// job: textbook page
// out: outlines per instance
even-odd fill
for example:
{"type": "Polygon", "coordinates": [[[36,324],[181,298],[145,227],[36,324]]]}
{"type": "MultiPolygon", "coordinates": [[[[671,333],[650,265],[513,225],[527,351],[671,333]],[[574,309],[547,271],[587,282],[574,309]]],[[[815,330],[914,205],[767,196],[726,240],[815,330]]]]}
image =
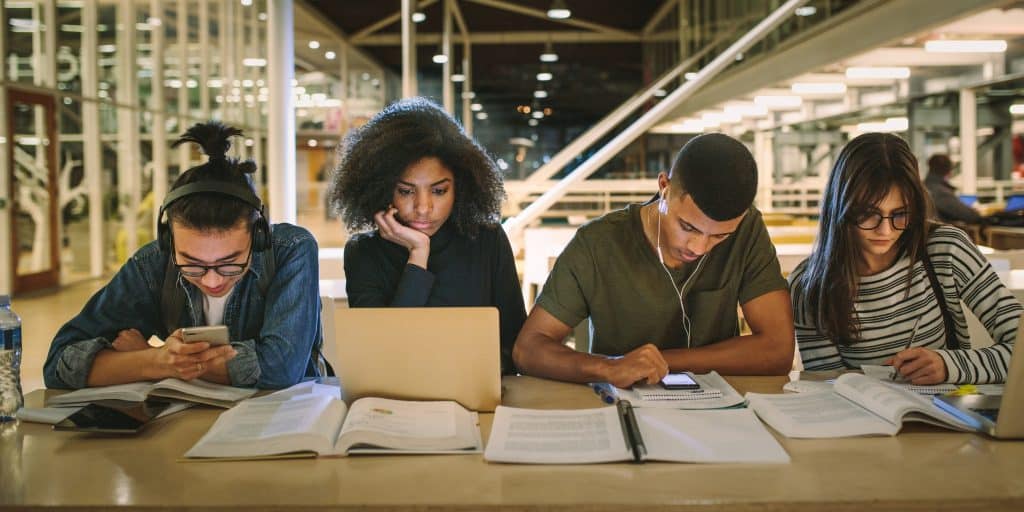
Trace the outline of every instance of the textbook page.
{"type": "Polygon", "coordinates": [[[747,393],[746,397],[750,407],[763,421],[780,433],[789,438],[829,438],[871,435],[895,435],[900,429],[901,424],[890,422],[856,404],[834,392],[817,392],[819,393],[772,394],[747,393]]]}
{"type": "Polygon", "coordinates": [[[844,374],[835,381],[835,392],[866,408],[890,422],[899,425],[906,420],[919,421],[949,428],[973,432],[974,429],[933,405],[931,401],[911,391],[881,382],[861,374],[844,374]]]}
{"type": "Polygon", "coordinates": [[[623,433],[616,407],[575,410],[544,410],[526,409],[498,406],[494,414],[491,433],[484,455],[485,460],[494,462],[556,464],[596,463],[633,460],[632,453],[627,440],[623,433]]]}
{"type": "Polygon", "coordinates": [[[256,393],[257,389],[240,388],[207,382],[201,380],[185,381],[173,378],[169,378],[158,382],[140,382],[100,387],[84,388],[51,398],[47,401],[47,405],[83,405],[100,400],[144,401],[148,396],[171,398],[227,408],[256,393]]]}
{"type": "Polygon", "coordinates": [[[46,402],[46,406],[60,406],[83,405],[100,400],[119,400],[140,402],[145,400],[154,383],[149,382],[138,382],[134,383],[98,387],[84,388],[50,398],[46,402]]]}
{"type": "Polygon", "coordinates": [[[481,446],[477,416],[453,401],[410,401],[365,397],[353,403],[345,420],[335,446],[334,452],[363,453],[416,452],[421,453],[455,453],[479,451],[481,446]]]}
{"type": "Polygon", "coordinates": [[[693,463],[788,463],[790,459],[787,453],[750,410],[742,409],[690,411],[685,412],[664,409],[635,409],[635,414],[648,454],[646,460],[693,463]]]}
{"type": "Polygon", "coordinates": [[[258,457],[293,453],[310,452],[321,454],[331,454],[346,411],[345,403],[325,394],[307,394],[284,400],[248,400],[221,414],[209,431],[186,453],[186,457],[258,457]]]}

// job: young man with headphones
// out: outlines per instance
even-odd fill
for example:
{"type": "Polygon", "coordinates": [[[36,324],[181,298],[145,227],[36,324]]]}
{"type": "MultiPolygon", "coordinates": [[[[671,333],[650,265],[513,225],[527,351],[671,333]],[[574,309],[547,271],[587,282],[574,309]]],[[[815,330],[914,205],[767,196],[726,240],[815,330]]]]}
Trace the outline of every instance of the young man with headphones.
{"type": "Polygon", "coordinates": [[[241,135],[239,130],[214,122],[193,125],[174,145],[190,142],[200,145],[210,160],[181,174],[165,199],[159,213],[158,238],[135,253],[106,286],[95,294],[80,313],[57,331],[44,366],[44,381],[49,388],[79,388],[167,378],[198,379],[243,387],[280,388],[290,386],[305,376],[317,375],[318,349],[322,341],[318,284],[317,244],[310,232],[290,224],[269,225],[264,208],[248,176],[257,168],[254,162],[227,157],[230,137],[241,135]],[[216,346],[206,341],[184,343],[180,328],[208,325],[226,325],[231,343],[216,346]],[[145,341],[153,335],[166,340],[162,346],[151,346],[145,341]]]}
{"type": "Polygon", "coordinates": [[[757,186],[757,168],[752,156],[743,144],[723,134],[705,134],[692,139],[680,150],[669,174],[658,174],[659,195],[644,205],[634,204],[583,225],[557,260],[539,298],[516,340],[513,355],[517,367],[525,374],[573,382],[609,382],[622,388],[638,382],[656,383],[670,371],[717,372],[724,375],[782,375],[790,370],[795,342],[789,292],[760,213],[752,205],[757,186]],[[574,351],[562,343],[573,327],[590,317],[591,354],[574,351]],[[736,305],[740,306],[753,334],[740,337],[736,305]]]}

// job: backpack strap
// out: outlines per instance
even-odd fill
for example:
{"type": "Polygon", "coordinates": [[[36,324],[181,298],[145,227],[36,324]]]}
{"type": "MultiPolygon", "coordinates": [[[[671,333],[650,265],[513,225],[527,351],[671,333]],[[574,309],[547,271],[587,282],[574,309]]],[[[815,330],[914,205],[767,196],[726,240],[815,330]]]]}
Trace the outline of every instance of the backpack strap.
{"type": "Polygon", "coordinates": [[[934,295],[935,295],[943,320],[946,342],[946,349],[951,350],[960,348],[956,338],[955,325],[951,314],[948,309],[946,301],[929,255],[926,251],[922,260],[934,295]]]}
{"type": "Polygon", "coordinates": [[[185,291],[177,285],[179,272],[174,264],[173,258],[168,257],[161,294],[161,313],[164,327],[166,330],[166,335],[170,335],[179,327],[178,323],[184,310],[185,300],[185,291]]]}

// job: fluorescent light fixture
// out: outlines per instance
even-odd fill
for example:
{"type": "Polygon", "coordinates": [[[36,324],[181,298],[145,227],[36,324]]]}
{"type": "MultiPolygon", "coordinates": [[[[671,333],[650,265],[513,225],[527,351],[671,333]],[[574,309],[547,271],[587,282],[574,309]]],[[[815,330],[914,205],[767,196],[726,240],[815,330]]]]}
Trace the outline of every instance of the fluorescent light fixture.
{"type": "Polygon", "coordinates": [[[1007,48],[1007,44],[1005,40],[933,40],[925,42],[925,50],[929,52],[944,53],[1000,53],[1005,52],[1007,48]]]}
{"type": "Polygon", "coordinates": [[[162,22],[161,18],[151,16],[147,18],[147,22],[150,26],[154,27],[161,26],[162,22]]]}
{"type": "Polygon", "coordinates": [[[185,83],[186,87],[189,88],[197,88],[198,86],[198,81],[194,79],[188,79],[185,83]]]}
{"type": "Polygon", "coordinates": [[[653,92],[653,96],[658,97],[663,97],[667,95],[667,91],[665,89],[659,88],[653,92]]]}
{"type": "Polygon", "coordinates": [[[254,82],[250,79],[246,79],[242,81],[242,86],[245,87],[252,87],[254,86],[254,82]]]}
{"type": "Polygon", "coordinates": [[[804,82],[800,83],[793,83],[791,86],[791,91],[796,94],[842,94],[846,92],[847,88],[846,84],[838,82],[804,82]]]}
{"type": "Polygon", "coordinates": [[[1009,112],[1014,115],[1024,115],[1024,104],[1012,104],[1009,108],[1009,112]]]}
{"type": "Polygon", "coordinates": [[[459,82],[464,82],[466,78],[464,74],[458,73],[453,73],[450,78],[452,82],[461,83],[459,82]]]}
{"type": "Polygon", "coordinates": [[[335,52],[333,51],[329,51],[325,52],[325,58],[328,60],[334,60],[337,56],[335,52]]]}
{"type": "Polygon", "coordinates": [[[476,113],[476,118],[479,120],[485,120],[488,118],[488,114],[485,112],[481,112],[476,113]]]}
{"type": "Polygon", "coordinates": [[[545,116],[544,115],[543,111],[539,110],[536,110],[531,113],[531,116],[535,119],[541,119],[545,116]]]}
{"type": "Polygon", "coordinates": [[[528,125],[531,126],[537,126],[539,123],[540,122],[536,119],[534,119],[532,118],[528,120],[528,125]]]}
{"type": "Polygon", "coordinates": [[[411,16],[411,20],[415,23],[421,23],[426,20],[426,16],[425,13],[419,11],[415,11],[411,16]]]}
{"type": "Polygon", "coordinates": [[[268,17],[268,14],[264,12],[262,12],[258,14],[258,17],[259,21],[267,21],[268,17]]]}
{"type": "Polygon", "coordinates": [[[318,49],[320,46],[320,42],[317,40],[313,40],[309,41],[308,46],[311,49],[318,49]]]}
{"type": "Polygon", "coordinates": [[[253,0],[241,0],[241,5],[245,6],[247,7],[252,5],[253,4],[253,0]]]}
{"type": "Polygon", "coordinates": [[[805,17],[814,15],[817,11],[816,7],[812,6],[805,6],[795,9],[794,14],[797,16],[805,17]]]}
{"type": "Polygon", "coordinates": [[[534,97],[539,99],[543,99],[548,97],[548,95],[547,91],[542,89],[535,90],[533,95],[534,97]]]}
{"type": "Polygon", "coordinates": [[[848,67],[845,72],[846,79],[905,79],[910,77],[910,67],[855,67],[848,67]]]}
{"type": "Polygon", "coordinates": [[[797,108],[802,105],[802,99],[800,96],[786,95],[759,95],[754,98],[754,104],[770,109],[778,109],[797,108]]]}
{"type": "Polygon", "coordinates": [[[470,106],[471,110],[475,112],[479,112],[483,110],[483,108],[482,104],[473,102],[470,106]]]}
{"type": "Polygon", "coordinates": [[[435,64],[443,64],[448,62],[448,56],[444,54],[441,53],[433,55],[432,60],[435,64]]]}
{"type": "Polygon", "coordinates": [[[471,91],[464,91],[460,96],[464,99],[474,99],[475,97],[475,92],[471,91]]]}
{"type": "Polygon", "coordinates": [[[243,65],[249,67],[266,67],[267,63],[266,59],[262,58],[244,58],[243,61],[243,65]]]}
{"type": "Polygon", "coordinates": [[[684,79],[688,81],[695,79],[697,77],[697,73],[695,72],[688,72],[684,74],[684,79]]]}
{"type": "Polygon", "coordinates": [[[551,52],[546,52],[541,54],[540,55],[539,60],[542,62],[558,62],[558,54],[551,52]]]}
{"type": "Polygon", "coordinates": [[[114,53],[116,50],[116,46],[112,44],[106,44],[102,45],[99,45],[98,50],[102,53],[114,53]]]}
{"type": "Polygon", "coordinates": [[[547,16],[552,19],[567,19],[571,17],[571,11],[566,4],[564,0],[553,0],[551,7],[547,11],[547,16]]]}
{"type": "Polygon", "coordinates": [[[742,117],[762,117],[767,115],[768,110],[765,106],[752,103],[738,103],[736,104],[726,105],[724,109],[724,113],[738,115],[742,117]]]}
{"type": "Polygon", "coordinates": [[[552,80],[553,76],[552,73],[548,72],[539,72],[541,73],[537,73],[536,78],[539,81],[548,81],[552,80]]]}
{"type": "Polygon", "coordinates": [[[66,32],[80,33],[84,33],[84,28],[82,25],[72,24],[60,24],[60,30],[66,32]]]}
{"type": "Polygon", "coordinates": [[[164,80],[164,85],[171,88],[181,88],[183,84],[181,80],[175,79],[164,80]]]}
{"type": "Polygon", "coordinates": [[[250,147],[254,146],[255,142],[254,139],[250,138],[246,138],[244,142],[245,146],[250,147]]]}

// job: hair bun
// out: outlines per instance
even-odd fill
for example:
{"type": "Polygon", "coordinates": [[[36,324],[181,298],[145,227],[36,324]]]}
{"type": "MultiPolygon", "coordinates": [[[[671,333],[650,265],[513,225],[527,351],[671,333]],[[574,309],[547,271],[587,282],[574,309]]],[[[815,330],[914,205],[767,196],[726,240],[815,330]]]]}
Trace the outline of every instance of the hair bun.
{"type": "Polygon", "coordinates": [[[234,136],[242,136],[242,130],[225,125],[218,121],[209,121],[204,123],[198,123],[189,128],[172,144],[172,148],[185,143],[194,143],[200,146],[204,154],[208,156],[211,161],[226,161],[226,153],[231,148],[230,138],[234,136]]]}

